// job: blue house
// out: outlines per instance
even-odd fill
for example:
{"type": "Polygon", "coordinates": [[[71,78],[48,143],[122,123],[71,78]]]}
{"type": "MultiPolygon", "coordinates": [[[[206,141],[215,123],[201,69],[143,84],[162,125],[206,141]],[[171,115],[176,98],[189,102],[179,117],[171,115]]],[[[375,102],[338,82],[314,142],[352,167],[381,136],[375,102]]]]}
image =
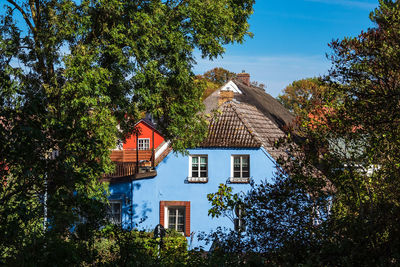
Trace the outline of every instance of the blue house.
{"type": "Polygon", "coordinates": [[[227,218],[213,219],[207,215],[211,206],[207,199],[207,194],[217,191],[218,185],[222,183],[230,184],[236,192],[245,192],[250,189],[249,180],[259,183],[266,179],[270,179],[276,170],[276,159],[286,152],[274,148],[274,142],[284,135],[284,127],[293,121],[293,116],[278,102],[263,89],[250,85],[250,75],[241,72],[235,80],[230,81],[209,96],[205,100],[206,112],[217,111],[210,121],[208,135],[199,147],[188,149],[189,155],[175,154],[166,144],[155,161],[159,162],[152,174],[146,177],[115,178],[110,180],[110,203],[116,203],[112,212],[113,216],[127,229],[134,227],[140,229],[153,230],[156,225],[160,223],[166,228],[171,228],[183,233],[188,238],[190,247],[201,245],[194,237],[201,232],[209,232],[219,226],[233,228],[232,222],[227,218]]]}

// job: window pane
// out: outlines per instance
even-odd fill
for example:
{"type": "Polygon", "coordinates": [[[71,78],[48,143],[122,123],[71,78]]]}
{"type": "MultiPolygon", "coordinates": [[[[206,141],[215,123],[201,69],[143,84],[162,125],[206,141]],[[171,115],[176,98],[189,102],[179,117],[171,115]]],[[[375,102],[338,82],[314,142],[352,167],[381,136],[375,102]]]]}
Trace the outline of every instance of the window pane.
{"type": "Polygon", "coordinates": [[[176,229],[178,232],[184,232],[184,225],[182,224],[181,226],[179,223],[176,229]]]}
{"type": "Polygon", "coordinates": [[[207,177],[207,171],[201,171],[200,173],[200,177],[207,177]]]}
{"type": "Polygon", "coordinates": [[[176,229],[176,209],[174,208],[169,208],[168,211],[169,211],[168,222],[168,228],[171,229],[176,229]]]}
{"type": "Polygon", "coordinates": [[[178,224],[184,224],[184,213],[181,209],[180,212],[178,214],[178,224]]]}
{"type": "Polygon", "coordinates": [[[194,157],[196,158],[192,158],[192,162],[194,159],[195,163],[192,163],[192,177],[199,177],[198,168],[199,168],[198,161],[198,157],[194,157]]]}
{"type": "Polygon", "coordinates": [[[192,164],[197,164],[198,162],[198,157],[192,157],[192,164]]]}
{"type": "Polygon", "coordinates": [[[110,205],[108,210],[108,214],[111,221],[113,223],[117,224],[121,222],[121,203],[119,202],[110,202],[110,205]]]}
{"type": "Polygon", "coordinates": [[[178,217],[177,226],[176,230],[179,232],[184,232],[184,208],[179,208],[178,211],[178,217]]]}
{"type": "Polygon", "coordinates": [[[206,164],[207,162],[207,157],[200,157],[200,163],[202,163],[206,164]]]}
{"type": "Polygon", "coordinates": [[[234,171],[234,178],[240,178],[241,177],[240,172],[241,171],[234,171]]]}
{"type": "Polygon", "coordinates": [[[242,177],[247,178],[251,177],[249,176],[249,172],[247,171],[243,171],[243,173],[242,177]]]}
{"type": "Polygon", "coordinates": [[[111,203],[112,207],[113,214],[114,213],[115,213],[119,212],[120,206],[120,204],[118,203],[111,203]]]}
{"type": "Polygon", "coordinates": [[[150,146],[150,140],[148,139],[139,138],[138,141],[138,149],[141,150],[148,150],[150,146]]]}
{"type": "Polygon", "coordinates": [[[234,166],[234,172],[240,172],[240,165],[238,166],[234,166]]]}
{"type": "Polygon", "coordinates": [[[248,156],[243,156],[242,159],[242,166],[248,166],[249,159],[248,156]]]}

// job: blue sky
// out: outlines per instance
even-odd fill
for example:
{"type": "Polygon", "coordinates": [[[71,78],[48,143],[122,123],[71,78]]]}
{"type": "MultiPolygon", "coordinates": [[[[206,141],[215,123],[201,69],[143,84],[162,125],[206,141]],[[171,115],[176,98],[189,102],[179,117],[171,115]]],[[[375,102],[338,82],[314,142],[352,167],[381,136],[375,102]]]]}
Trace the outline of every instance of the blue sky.
{"type": "Polygon", "coordinates": [[[256,0],[253,14],[250,20],[250,31],[254,33],[254,38],[247,38],[246,43],[227,46],[224,56],[213,61],[197,58],[197,64],[194,70],[197,75],[215,67],[222,67],[234,72],[240,72],[244,70],[250,74],[252,80],[266,84],[266,91],[275,97],[279,94],[284,87],[296,80],[326,74],[331,64],[326,58],[326,53],[330,53],[328,43],[334,39],[341,39],[347,36],[355,36],[373,25],[369,18],[369,13],[378,6],[378,0],[256,0]]]}

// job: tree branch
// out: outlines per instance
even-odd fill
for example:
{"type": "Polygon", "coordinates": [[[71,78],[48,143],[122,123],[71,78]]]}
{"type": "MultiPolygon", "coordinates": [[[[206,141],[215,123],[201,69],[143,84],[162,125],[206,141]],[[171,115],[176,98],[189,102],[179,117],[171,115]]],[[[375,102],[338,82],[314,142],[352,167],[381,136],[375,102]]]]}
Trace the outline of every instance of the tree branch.
{"type": "Polygon", "coordinates": [[[30,22],[29,17],[26,13],[22,8],[22,7],[18,5],[15,1],[11,0],[8,0],[6,1],[13,5],[16,9],[18,9],[23,16],[24,19],[30,29],[34,34],[35,30],[35,29],[32,23],[30,22]]]}

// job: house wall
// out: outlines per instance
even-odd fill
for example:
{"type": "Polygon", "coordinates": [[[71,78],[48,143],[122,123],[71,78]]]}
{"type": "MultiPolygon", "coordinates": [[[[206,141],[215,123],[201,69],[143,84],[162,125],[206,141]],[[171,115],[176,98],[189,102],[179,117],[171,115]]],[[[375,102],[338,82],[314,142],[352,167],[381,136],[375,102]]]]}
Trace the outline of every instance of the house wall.
{"type": "MultiPolygon", "coordinates": [[[[150,140],[150,150],[152,147],[152,134],[153,128],[149,126],[145,123],[142,121],[138,123],[136,127],[140,128],[139,129],[140,135],[139,133],[139,138],[149,138],[150,140]]],[[[132,134],[126,141],[123,145],[123,149],[136,149],[136,136],[132,134]]],[[[157,148],[164,140],[164,138],[156,131],[154,131],[154,148],[157,148]]]]}
{"type": "MultiPolygon", "coordinates": [[[[211,206],[207,199],[207,194],[216,192],[220,183],[225,183],[231,175],[231,155],[237,154],[250,155],[250,175],[253,179],[255,183],[259,183],[264,179],[270,180],[273,175],[275,165],[266,154],[265,150],[261,148],[255,149],[217,149],[190,149],[188,153],[197,155],[202,154],[208,154],[208,183],[188,183],[187,178],[189,174],[189,156],[170,154],[157,166],[157,176],[150,179],[138,180],[131,183],[119,184],[110,184],[111,198],[117,198],[121,196],[131,199],[131,191],[133,194],[133,216],[129,215],[130,207],[128,201],[123,201],[123,227],[129,228],[132,219],[136,228],[153,231],[154,227],[160,222],[160,201],[190,201],[190,230],[196,237],[192,238],[188,238],[189,244],[192,248],[201,245],[205,243],[198,242],[196,238],[201,231],[208,233],[219,226],[233,228],[233,223],[227,218],[212,218],[207,214],[211,206]]],[[[233,188],[234,192],[247,192],[250,188],[250,184],[230,184],[233,188]]],[[[209,248],[209,245],[204,248],[209,248]]]]}

